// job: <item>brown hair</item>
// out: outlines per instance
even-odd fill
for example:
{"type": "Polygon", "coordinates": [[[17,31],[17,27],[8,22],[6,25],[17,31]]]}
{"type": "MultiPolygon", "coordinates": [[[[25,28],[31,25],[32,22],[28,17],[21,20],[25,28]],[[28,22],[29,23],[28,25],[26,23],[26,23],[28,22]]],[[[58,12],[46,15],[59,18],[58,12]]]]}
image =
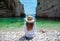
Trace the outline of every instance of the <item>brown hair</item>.
{"type": "Polygon", "coordinates": [[[27,30],[29,31],[33,29],[34,23],[26,23],[27,30]]]}

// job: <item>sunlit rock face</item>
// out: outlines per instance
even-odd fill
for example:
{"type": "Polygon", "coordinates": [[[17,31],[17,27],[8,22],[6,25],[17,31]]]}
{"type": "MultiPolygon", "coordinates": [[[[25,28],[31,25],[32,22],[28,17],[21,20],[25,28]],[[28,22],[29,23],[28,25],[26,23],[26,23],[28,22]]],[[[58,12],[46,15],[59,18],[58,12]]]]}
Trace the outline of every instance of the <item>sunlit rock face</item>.
{"type": "Polygon", "coordinates": [[[21,4],[19,0],[0,0],[0,17],[10,17],[21,16],[26,15],[24,13],[24,9],[22,4],[21,4]]]}
{"type": "Polygon", "coordinates": [[[60,17],[60,0],[37,0],[37,3],[36,14],[37,17],[60,17]]]}

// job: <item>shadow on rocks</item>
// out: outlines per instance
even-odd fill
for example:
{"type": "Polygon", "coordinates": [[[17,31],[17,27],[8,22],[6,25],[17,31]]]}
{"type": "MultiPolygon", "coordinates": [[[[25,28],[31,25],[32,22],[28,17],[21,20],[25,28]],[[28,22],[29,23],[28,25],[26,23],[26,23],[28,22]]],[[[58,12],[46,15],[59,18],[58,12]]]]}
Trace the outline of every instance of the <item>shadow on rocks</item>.
{"type": "Polygon", "coordinates": [[[23,36],[17,41],[26,41],[26,40],[25,36],[23,36]]]}
{"type": "Polygon", "coordinates": [[[27,41],[33,40],[31,39],[33,38],[29,39],[28,38],[26,39],[25,35],[21,37],[18,41],[25,41],[29,40],[27,41]]]}

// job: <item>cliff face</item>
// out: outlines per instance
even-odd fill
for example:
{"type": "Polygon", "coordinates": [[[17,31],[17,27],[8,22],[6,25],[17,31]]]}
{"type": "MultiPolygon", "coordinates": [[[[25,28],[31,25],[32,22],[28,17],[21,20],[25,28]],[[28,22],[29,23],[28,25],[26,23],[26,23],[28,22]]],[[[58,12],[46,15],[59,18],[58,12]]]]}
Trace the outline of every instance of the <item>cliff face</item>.
{"type": "Polygon", "coordinates": [[[0,17],[9,17],[14,16],[12,17],[17,16],[25,15],[24,12],[24,10],[23,5],[18,1],[20,0],[0,0],[0,17]]]}
{"type": "Polygon", "coordinates": [[[37,17],[60,17],[60,0],[37,0],[37,3],[36,14],[37,17]]]}

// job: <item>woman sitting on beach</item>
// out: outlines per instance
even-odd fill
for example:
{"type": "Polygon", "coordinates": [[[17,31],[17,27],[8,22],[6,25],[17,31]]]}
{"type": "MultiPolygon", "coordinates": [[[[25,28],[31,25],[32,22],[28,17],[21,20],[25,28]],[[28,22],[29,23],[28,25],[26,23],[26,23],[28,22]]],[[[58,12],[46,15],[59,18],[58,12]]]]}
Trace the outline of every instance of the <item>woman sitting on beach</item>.
{"type": "Polygon", "coordinates": [[[25,18],[26,23],[25,28],[25,38],[28,39],[32,39],[34,36],[34,29],[35,31],[34,27],[35,29],[34,24],[35,20],[31,17],[33,16],[28,16],[28,18],[25,18]]]}

